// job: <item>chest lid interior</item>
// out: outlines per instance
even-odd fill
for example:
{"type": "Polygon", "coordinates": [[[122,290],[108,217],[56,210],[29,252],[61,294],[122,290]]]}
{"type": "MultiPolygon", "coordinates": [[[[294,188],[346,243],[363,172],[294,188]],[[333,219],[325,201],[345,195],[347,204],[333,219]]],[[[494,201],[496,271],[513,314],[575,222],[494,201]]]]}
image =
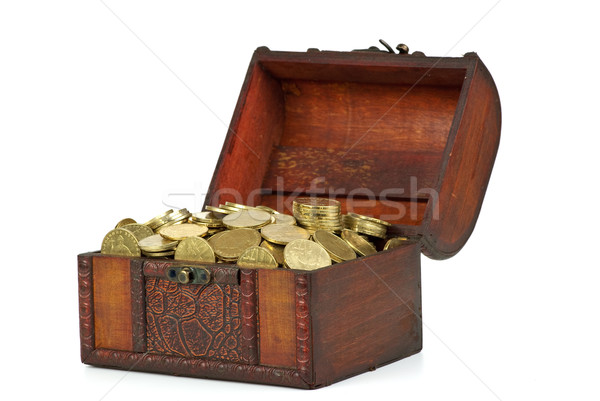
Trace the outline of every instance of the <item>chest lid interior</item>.
{"type": "Polygon", "coordinates": [[[498,146],[500,131],[500,102],[491,76],[477,55],[472,52],[460,58],[444,58],[364,52],[277,52],[263,47],[256,50],[251,61],[205,203],[216,206],[227,201],[251,205],[264,205],[292,214],[292,202],[295,197],[311,195],[334,198],[342,202],[342,213],[352,212],[381,218],[394,224],[389,234],[420,235],[424,254],[437,259],[450,257],[460,250],[473,230],[487,186],[498,146]]]}

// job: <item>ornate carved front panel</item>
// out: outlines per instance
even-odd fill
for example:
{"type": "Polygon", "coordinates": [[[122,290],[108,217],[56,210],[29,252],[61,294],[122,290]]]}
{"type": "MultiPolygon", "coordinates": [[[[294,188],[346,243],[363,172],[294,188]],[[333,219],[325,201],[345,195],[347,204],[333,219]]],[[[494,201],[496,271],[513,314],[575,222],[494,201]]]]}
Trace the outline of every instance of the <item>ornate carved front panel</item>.
{"type": "Polygon", "coordinates": [[[239,286],[230,284],[184,285],[153,277],[147,277],[146,284],[147,348],[149,353],[188,357],[197,357],[234,362],[242,362],[240,296],[239,286]]]}

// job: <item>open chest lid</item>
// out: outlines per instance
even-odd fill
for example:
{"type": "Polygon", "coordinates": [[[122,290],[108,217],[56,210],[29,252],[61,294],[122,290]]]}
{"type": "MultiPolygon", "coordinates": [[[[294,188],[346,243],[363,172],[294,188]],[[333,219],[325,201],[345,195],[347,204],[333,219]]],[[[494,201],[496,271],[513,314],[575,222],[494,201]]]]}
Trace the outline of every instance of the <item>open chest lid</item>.
{"type": "Polygon", "coordinates": [[[228,201],[250,205],[265,205],[292,215],[292,200],[300,196],[333,197],[342,203],[342,213],[354,212],[379,218],[393,223],[388,234],[416,236],[421,240],[423,253],[432,258],[443,259],[455,255],[469,238],[478,216],[499,144],[500,130],[500,102],[493,79],[477,55],[472,52],[460,58],[431,57],[373,52],[333,52],[329,51],[287,52],[274,51],[262,46],[254,52],[206,199],[206,205],[216,206],[228,201]]]}

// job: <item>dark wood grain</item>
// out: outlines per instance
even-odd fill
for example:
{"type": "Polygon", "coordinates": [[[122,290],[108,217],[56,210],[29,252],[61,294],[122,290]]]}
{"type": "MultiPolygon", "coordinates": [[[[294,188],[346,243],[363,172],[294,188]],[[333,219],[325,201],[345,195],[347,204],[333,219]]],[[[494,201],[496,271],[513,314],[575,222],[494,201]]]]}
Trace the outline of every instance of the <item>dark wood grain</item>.
{"type": "Polygon", "coordinates": [[[472,66],[468,74],[468,80],[461,96],[459,108],[447,146],[443,168],[439,184],[439,200],[438,211],[434,210],[435,205],[431,204],[425,218],[427,226],[423,240],[425,254],[436,259],[444,259],[455,255],[464,245],[472,233],[480,211],[499,145],[501,124],[500,103],[497,90],[490,74],[479,58],[474,53],[465,58],[472,60],[472,66]]]}
{"type": "Polygon", "coordinates": [[[422,347],[421,295],[420,280],[420,251],[418,243],[316,271],[311,276],[310,298],[313,340],[313,362],[316,385],[326,385],[350,376],[370,370],[387,363],[419,352],[422,347]]]}
{"type": "Polygon", "coordinates": [[[242,364],[224,361],[218,361],[199,358],[189,358],[152,354],[144,354],[104,349],[97,349],[92,352],[85,362],[92,365],[136,371],[152,372],[191,377],[239,381],[244,382],[267,384],[301,388],[307,389],[312,387],[306,382],[296,370],[276,367],[242,364]]]}
{"type": "Polygon", "coordinates": [[[500,104],[492,78],[475,53],[462,58],[404,57],[366,52],[313,52],[307,53],[275,52],[259,47],[252,58],[225,143],[206,200],[207,205],[233,201],[248,204],[280,205],[282,195],[323,193],[342,201],[344,209],[377,217],[385,217],[396,225],[420,227],[419,232],[425,233],[423,251],[430,257],[442,259],[453,255],[461,249],[472,231],[479,213],[497,149],[500,127],[500,104]],[[375,200],[371,206],[361,206],[358,212],[353,204],[363,202],[365,196],[375,200]]]}

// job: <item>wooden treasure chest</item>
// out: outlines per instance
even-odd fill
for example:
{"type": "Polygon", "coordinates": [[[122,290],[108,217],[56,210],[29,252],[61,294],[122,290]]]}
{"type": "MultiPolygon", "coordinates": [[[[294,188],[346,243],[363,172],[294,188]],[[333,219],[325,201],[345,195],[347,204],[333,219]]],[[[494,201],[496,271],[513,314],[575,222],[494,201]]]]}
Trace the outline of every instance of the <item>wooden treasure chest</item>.
{"type": "Polygon", "coordinates": [[[478,216],[499,144],[501,115],[498,94],[491,75],[475,52],[456,58],[368,51],[335,52],[331,51],[283,52],[261,47],[254,52],[205,203],[214,206],[231,202],[265,206],[291,214],[293,198],[315,196],[339,200],[342,212],[371,216],[389,222],[386,239],[400,237],[405,240],[401,246],[314,270],[243,268],[234,263],[203,264],[165,258],[111,256],[97,252],[78,255],[81,359],[86,364],[120,369],[269,384],[311,389],[325,386],[420,352],[422,346],[420,253],[434,259],[446,259],[457,253],[469,238],[478,216]],[[197,280],[181,282],[176,277],[184,270],[196,273],[197,280]]]}

